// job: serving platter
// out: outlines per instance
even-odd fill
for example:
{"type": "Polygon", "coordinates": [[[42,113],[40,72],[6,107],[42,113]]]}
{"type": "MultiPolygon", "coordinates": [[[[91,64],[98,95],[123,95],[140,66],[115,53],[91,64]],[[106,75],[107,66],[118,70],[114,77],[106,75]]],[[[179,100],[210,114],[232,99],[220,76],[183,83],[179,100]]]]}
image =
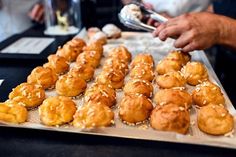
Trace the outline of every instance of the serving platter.
{"type": "MultiPolygon", "coordinates": [[[[123,138],[138,139],[156,141],[161,141],[177,143],[182,143],[191,144],[212,146],[230,148],[236,149],[236,137],[234,132],[229,133],[224,136],[214,136],[208,135],[200,131],[197,126],[196,121],[196,116],[197,108],[193,106],[191,109],[190,114],[191,123],[190,128],[188,134],[184,135],[171,132],[157,131],[151,128],[148,122],[142,123],[138,125],[129,125],[125,124],[119,119],[118,112],[118,106],[123,96],[123,90],[116,90],[117,98],[117,104],[112,109],[115,114],[114,125],[109,127],[95,128],[85,128],[81,129],[73,127],[69,124],[53,127],[46,126],[40,123],[40,117],[39,119],[38,109],[34,109],[30,110],[27,122],[20,124],[13,124],[2,122],[0,122],[0,126],[5,127],[10,127],[45,130],[62,132],[69,133],[90,134],[104,136],[109,136],[123,138]]],[[[101,65],[96,69],[94,78],[101,72],[102,66],[109,50],[120,45],[125,45],[132,54],[133,58],[140,53],[148,53],[152,55],[154,59],[156,65],[170,50],[174,50],[173,45],[174,40],[169,39],[165,42],[161,42],[158,38],[154,39],[150,33],[132,32],[122,32],[122,37],[118,39],[114,39],[108,40],[108,43],[104,47],[104,56],[101,61],[101,65]]],[[[209,76],[211,81],[217,84],[221,87],[223,93],[226,101],[226,107],[230,112],[234,116],[236,116],[236,111],[233,106],[226,93],[219,81],[204,52],[202,51],[195,51],[191,52],[192,60],[201,61],[207,67],[209,76]]],[[[83,96],[76,97],[74,100],[78,106],[83,105],[83,96]]],[[[85,30],[82,30],[77,36],[87,40],[87,35],[85,30]]],[[[46,90],[46,97],[57,95],[56,94],[55,90],[46,90]]],[[[154,88],[154,94],[159,90],[157,86],[153,82],[154,88]]],[[[187,89],[191,92],[193,87],[187,85],[187,89]]],[[[87,84],[89,88],[94,81],[93,80],[87,84]]],[[[129,79],[129,75],[125,79],[125,84],[129,79]]],[[[73,66],[74,62],[70,65],[73,66]]],[[[153,103],[154,107],[156,105],[153,103]]]]}

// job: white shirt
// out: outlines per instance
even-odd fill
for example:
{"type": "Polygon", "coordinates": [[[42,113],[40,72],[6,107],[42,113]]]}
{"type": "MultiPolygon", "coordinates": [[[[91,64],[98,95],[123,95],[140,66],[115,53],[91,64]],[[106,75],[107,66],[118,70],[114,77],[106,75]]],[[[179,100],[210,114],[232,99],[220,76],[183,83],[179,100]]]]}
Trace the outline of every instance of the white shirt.
{"type": "Polygon", "coordinates": [[[143,0],[144,3],[148,3],[152,4],[155,11],[158,12],[165,12],[174,17],[177,16],[178,16],[184,13],[191,12],[197,12],[201,11],[206,10],[209,5],[211,1],[212,0],[143,0]]]}
{"type": "Polygon", "coordinates": [[[32,24],[31,20],[30,19],[27,14],[31,8],[38,0],[0,0],[2,2],[2,6],[0,9],[0,41],[1,41],[12,35],[16,33],[19,33],[29,28],[32,24]]]}

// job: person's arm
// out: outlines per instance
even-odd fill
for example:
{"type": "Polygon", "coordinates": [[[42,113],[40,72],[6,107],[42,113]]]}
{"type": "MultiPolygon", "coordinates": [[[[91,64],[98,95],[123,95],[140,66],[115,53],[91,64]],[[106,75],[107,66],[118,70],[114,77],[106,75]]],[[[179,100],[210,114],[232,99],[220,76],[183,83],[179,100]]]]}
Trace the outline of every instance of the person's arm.
{"type": "Polygon", "coordinates": [[[164,41],[169,37],[177,39],[173,45],[177,48],[182,48],[184,52],[189,52],[195,50],[203,50],[210,47],[215,44],[219,44],[228,46],[236,49],[236,21],[227,17],[214,14],[205,12],[201,13],[195,13],[187,14],[171,19],[167,22],[161,25],[153,32],[154,36],[158,37],[164,41]]]}

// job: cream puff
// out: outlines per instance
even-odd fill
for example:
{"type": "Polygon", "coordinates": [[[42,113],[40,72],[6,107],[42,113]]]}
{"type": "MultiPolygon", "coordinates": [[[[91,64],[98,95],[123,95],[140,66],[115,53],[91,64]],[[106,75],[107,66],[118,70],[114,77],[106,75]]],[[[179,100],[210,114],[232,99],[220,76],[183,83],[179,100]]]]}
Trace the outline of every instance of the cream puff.
{"type": "Polygon", "coordinates": [[[70,68],[69,74],[75,77],[79,77],[85,80],[85,81],[89,81],[93,78],[94,72],[95,71],[94,68],[89,65],[79,64],[76,63],[71,69],[70,68]]]}
{"type": "Polygon", "coordinates": [[[19,103],[21,102],[22,103],[28,108],[32,107],[36,107],[40,105],[42,105],[41,104],[45,98],[45,92],[42,88],[41,86],[31,83],[22,83],[15,88],[12,91],[9,95],[9,99],[19,103]]]}
{"type": "Polygon", "coordinates": [[[121,46],[116,47],[111,50],[110,49],[109,56],[110,57],[123,61],[128,62],[132,61],[131,60],[132,56],[131,54],[125,46],[119,45],[121,46]]]}
{"type": "Polygon", "coordinates": [[[76,104],[70,99],[72,98],[61,96],[56,96],[54,97],[50,97],[44,100],[43,104],[39,107],[39,114],[41,122],[46,125],[51,126],[61,125],[72,121],[73,119],[73,115],[75,114],[76,110],[76,104]]]}
{"type": "Polygon", "coordinates": [[[39,67],[34,68],[31,73],[27,78],[27,82],[29,83],[33,83],[43,86],[41,87],[45,89],[54,88],[56,82],[58,78],[58,77],[55,72],[51,69],[46,67],[46,68],[41,66],[37,66],[39,67]]]}

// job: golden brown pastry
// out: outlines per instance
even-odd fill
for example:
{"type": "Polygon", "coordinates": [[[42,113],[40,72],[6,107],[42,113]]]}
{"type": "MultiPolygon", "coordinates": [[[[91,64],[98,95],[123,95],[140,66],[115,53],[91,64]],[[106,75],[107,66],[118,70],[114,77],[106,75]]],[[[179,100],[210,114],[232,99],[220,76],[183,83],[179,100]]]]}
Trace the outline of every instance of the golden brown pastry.
{"type": "Polygon", "coordinates": [[[55,54],[48,56],[48,63],[46,63],[42,66],[45,67],[47,67],[52,69],[53,70],[58,74],[62,74],[68,71],[69,67],[69,64],[68,64],[66,59],[64,57],[58,56],[55,54]]]}
{"type": "Polygon", "coordinates": [[[192,104],[192,97],[187,91],[176,89],[161,89],[163,90],[159,90],[155,95],[154,100],[156,104],[162,106],[171,103],[173,103],[179,106],[187,108],[190,108],[192,104]]]}
{"type": "Polygon", "coordinates": [[[95,33],[90,39],[90,42],[93,42],[91,43],[96,42],[102,44],[100,45],[105,45],[107,42],[107,37],[105,33],[101,32],[99,32],[95,33]]]}
{"type": "Polygon", "coordinates": [[[22,123],[26,121],[27,119],[28,113],[26,108],[25,108],[23,103],[21,103],[11,100],[9,100],[3,103],[0,103],[0,120],[3,121],[11,123],[22,123]]]}
{"type": "Polygon", "coordinates": [[[111,38],[115,39],[121,37],[121,31],[116,25],[112,24],[106,24],[102,29],[102,31],[106,34],[108,38],[111,38]]]}
{"type": "Polygon", "coordinates": [[[119,115],[122,121],[124,121],[130,123],[135,123],[142,122],[148,119],[153,108],[151,100],[146,97],[147,96],[135,94],[133,95],[125,95],[124,97],[119,105],[119,115]]]}
{"type": "Polygon", "coordinates": [[[190,61],[191,58],[189,54],[183,53],[180,51],[173,51],[171,52],[163,59],[157,64],[156,68],[156,72],[160,75],[162,75],[171,71],[177,71],[181,70],[182,66],[183,66],[189,61],[190,61]]]}
{"type": "Polygon", "coordinates": [[[85,81],[89,81],[93,78],[94,72],[95,71],[94,68],[89,65],[79,64],[76,63],[71,69],[70,68],[69,74],[75,77],[79,77],[85,80],[85,81]]]}
{"type": "Polygon", "coordinates": [[[124,93],[128,95],[133,94],[140,94],[145,95],[145,96],[150,98],[151,97],[152,97],[153,90],[153,86],[152,85],[149,81],[138,79],[133,79],[131,80],[125,85],[123,89],[124,93]]]}
{"type": "Polygon", "coordinates": [[[194,104],[201,107],[210,104],[220,104],[224,105],[225,104],[225,100],[220,88],[216,85],[208,81],[206,81],[196,86],[196,87],[192,93],[193,99],[194,104]]]}
{"type": "Polygon", "coordinates": [[[153,78],[154,80],[154,75],[153,68],[150,64],[138,63],[140,64],[136,64],[136,66],[132,68],[132,70],[130,72],[130,77],[133,79],[141,79],[146,80],[152,82],[153,78]]]}
{"type": "Polygon", "coordinates": [[[186,81],[184,77],[181,72],[177,71],[171,71],[173,72],[169,72],[163,75],[159,75],[156,77],[156,81],[157,85],[161,88],[167,88],[180,87],[184,87],[186,83],[186,81]]]}
{"type": "Polygon", "coordinates": [[[96,51],[96,53],[98,53],[101,57],[103,54],[103,45],[102,47],[101,43],[97,42],[92,42],[94,43],[90,43],[82,49],[84,50],[82,51],[96,51]]]}
{"type": "Polygon", "coordinates": [[[25,107],[36,107],[40,105],[43,101],[45,98],[45,92],[42,88],[42,87],[32,83],[22,83],[15,88],[12,91],[9,95],[9,99],[14,101],[17,102],[25,104],[25,107]]]}
{"type": "Polygon", "coordinates": [[[222,135],[227,133],[233,130],[234,126],[234,122],[233,117],[229,112],[228,110],[223,107],[224,106],[211,104],[203,107],[202,107],[198,110],[197,119],[198,126],[200,130],[208,134],[215,135],[222,135]]]}
{"type": "Polygon", "coordinates": [[[95,58],[96,51],[85,51],[79,55],[76,60],[76,63],[81,64],[88,65],[94,68],[98,67],[100,63],[100,59],[95,58]]]}
{"type": "Polygon", "coordinates": [[[107,71],[103,71],[97,76],[96,81],[99,84],[104,84],[109,85],[114,89],[118,89],[122,88],[124,84],[124,80],[125,76],[122,72],[123,71],[121,71],[117,69],[118,70],[111,70],[113,69],[107,71]]]}
{"type": "Polygon", "coordinates": [[[154,66],[154,62],[153,58],[151,54],[144,53],[140,53],[142,54],[139,54],[136,56],[135,57],[132,61],[131,64],[131,68],[135,68],[133,67],[137,66],[142,63],[145,64],[147,64],[151,66],[152,67],[154,66]]]}
{"type": "Polygon", "coordinates": [[[39,66],[35,68],[34,68],[31,73],[27,78],[27,82],[29,83],[33,83],[43,86],[41,87],[45,89],[54,88],[56,82],[58,78],[58,77],[55,72],[51,69],[46,67],[47,68],[41,67],[43,66],[39,66]]]}
{"type": "Polygon", "coordinates": [[[97,27],[90,27],[89,29],[88,27],[87,34],[89,39],[91,39],[97,32],[101,32],[101,30],[97,27]]]}
{"type": "Polygon", "coordinates": [[[208,73],[206,67],[200,62],[188,62],[181,70],[181,71],[183,74],[185,78],[186,79],[188,84],[192,85],[196,85],[207,80],[208,80],[208,73]]]}
{"type": "Polygon", "coordinates": [[[39,107],[39,114],[41,122],[46,125],[50,126],[61,125],[69,122],[73,120],[73,115],[75,114],[76,110],[76,104],[70,99],[72,98],[61,96],[56,96],[54,97],[50,97],[44,100],[43,104],[39,107]]]}
{"type": "Polygon", "coordinates": [[[58,49],[56,54],[63,57],[69,62],[75,61],[77,57],[82,51],[83,49],[86,45],[85,41],[83,39],[77,38],[75,38],[65,44],[64,46],[63,44],[63,47],[58,49]]]}
{"type": "Polygon", "coordinates": [[[176,132],[178,133],[185,134],[188,132],[190,124],[190,115],[186,108],[182,107],[178,106],[180,105],[172,104],[173,103],[162,106],[156,106],[154,110],[152,111],[151,116],[150,123],[152,128],[157,129],[155,130],[166,131],[176,132]]]}
{"type": "Polygon", "coordinates": [[[122,61],[129,62],[131,61],[132,56],[131,54],[125,46],[120,45],[120,46],[113,48],[109,53],[109,57],[111,57],[122,61]]]}
{"type": "Polygon", "coordinates": [[[122,71],[124,75],[125,73],[125,76],[128,72],[128,63],[126,62],[122,62],[121,60],[114,58],[110,58],[106,59],[106,60],[103,66],[103,70],[106,71],[112,69],[116,70],[117,69],[122,71]]]}
{"type": "Polygon", "coordinates": [[[83,92],[84,92],[87,86],[86,82],[82,79],[83,78],[73,76],[69,74],[67,74],[62,76],[61,76],[57,82],[56,83],[56,90],[57,94],[64,96],[74,97],[79,95],[83,92]]]}
{"type": "Polygon", "coordinates": [[[116,102],[116,94],[115,90],[107,85],[99,84],[93,84],[90,88],[86,90],[85,95],[85,102],[87,102],[92,101],[93,103],[97,102],[98,103],[104,104],[110,107],[114,105],[116,102]]]}
{"type": "Polygon", "coordinates": [[[101,127],[105,127],[110,125],[113,124],[114,120],[114,114],[112,110],[107,106],[103,104],[99,103],[94,103],[90,101],[79,108],[74,116],[73,126],[80,128],[86,128],[101,127]]]}

